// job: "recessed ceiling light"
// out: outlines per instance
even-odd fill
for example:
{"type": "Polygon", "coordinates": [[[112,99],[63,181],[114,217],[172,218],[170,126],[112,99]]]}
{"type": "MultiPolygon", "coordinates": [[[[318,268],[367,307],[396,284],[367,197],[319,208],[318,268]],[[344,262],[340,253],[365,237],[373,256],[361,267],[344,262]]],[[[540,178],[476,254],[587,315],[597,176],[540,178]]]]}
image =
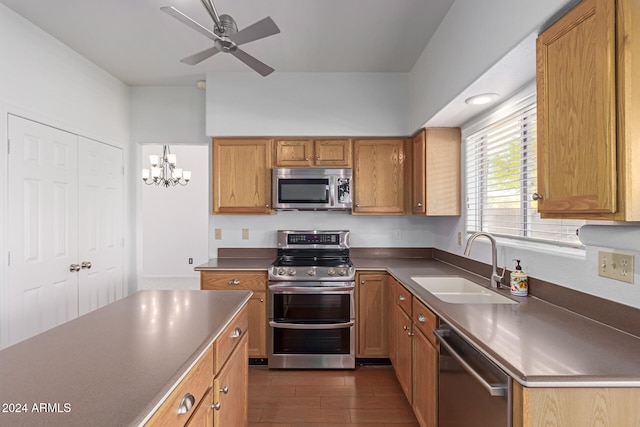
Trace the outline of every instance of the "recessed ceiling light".
{"type": "Polygon", "coordinates": [[[499,97],[499,95],[495,93],[483,93],[485,94],[480,94],[466,99],[465,102],[470,105],[480,105],[487,104],[492,102],[499,97]]]}
{"type": "Polygon", "coordinates": [[[206,88],[206,81],[204,80],[200,80],[196,82],[196,87],[200,89],[205,90],[206,88]]]}

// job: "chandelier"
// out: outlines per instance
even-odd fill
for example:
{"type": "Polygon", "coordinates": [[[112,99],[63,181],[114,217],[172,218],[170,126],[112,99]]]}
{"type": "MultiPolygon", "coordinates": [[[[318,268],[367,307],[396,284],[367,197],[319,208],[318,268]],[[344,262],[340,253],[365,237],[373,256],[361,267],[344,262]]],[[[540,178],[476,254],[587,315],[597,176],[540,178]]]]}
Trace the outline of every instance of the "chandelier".
{"type": "Polygon", "coordinates": [[[191,178],[191,171],[187,171],[176,167],[177,158],[176,154],[171,154],[170,149],[168,145],[163,145],[163,152],[162,156],[154,155],[150,155],[149,158],[151,165],[151,169],[144,168],[142,171],[142,178],[145,184],[168,187],[178,185],[186,186],[189,182],[191,178]]]}

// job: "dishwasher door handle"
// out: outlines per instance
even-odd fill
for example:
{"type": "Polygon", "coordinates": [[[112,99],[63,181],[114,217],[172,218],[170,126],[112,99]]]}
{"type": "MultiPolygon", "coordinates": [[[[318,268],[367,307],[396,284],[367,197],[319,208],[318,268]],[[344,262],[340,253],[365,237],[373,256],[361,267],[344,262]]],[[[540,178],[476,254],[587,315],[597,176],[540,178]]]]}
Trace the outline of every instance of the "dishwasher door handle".
{"type": "Polygon", "coordinates": [[[289,329],[300,329],[313,330],[334,329],[338,329],[349,328],[355,325],[354,321],[343,323],[317,324],[292,323],[288,323],[271,321],[270,320],[269,325],[274,328],[289,329]]]}
{"type": "Polygon", "coordinates": [[[491,384],[477,372],[465,361],[463,357],[458,354],[446,340],[447,330],[436,329],[433,332],[438,336],[440,343],[450,354],[463,368],[468,373],[473,377],[489,392],[491,396],[507,396],[508,384],[491,384]]]}

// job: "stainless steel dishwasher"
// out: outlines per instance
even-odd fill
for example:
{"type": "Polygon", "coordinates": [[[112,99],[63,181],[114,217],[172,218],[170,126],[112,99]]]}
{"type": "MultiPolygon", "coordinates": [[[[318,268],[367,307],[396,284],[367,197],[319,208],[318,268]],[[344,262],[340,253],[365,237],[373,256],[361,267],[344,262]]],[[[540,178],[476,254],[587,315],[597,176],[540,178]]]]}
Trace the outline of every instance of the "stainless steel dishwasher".
{"type": "Polygon", "coordinates": [[[508,375],[471,345],[445,323],[441,322],[440,329],[434,331],[440,342],[438,411],[439,427],[511,427],[511,388],[512,380],[508,375]]]}

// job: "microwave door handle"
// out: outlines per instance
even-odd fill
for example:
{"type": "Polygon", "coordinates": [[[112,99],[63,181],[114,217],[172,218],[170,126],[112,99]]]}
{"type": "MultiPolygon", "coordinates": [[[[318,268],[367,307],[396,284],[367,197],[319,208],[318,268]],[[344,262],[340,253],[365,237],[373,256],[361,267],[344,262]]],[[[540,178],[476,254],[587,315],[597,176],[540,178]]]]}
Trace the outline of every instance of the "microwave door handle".
{"type": "Polygon", "coordinates": [[[331,329],[339,329],[348,328],[354,326],[355,322],[353,321],[348,322],[344,323],[324,324],[311,324],[289,323],[285,323],[270,321],[269,324],[271,327],[285,329],[304,329],[308,330],[331,329]]]}

